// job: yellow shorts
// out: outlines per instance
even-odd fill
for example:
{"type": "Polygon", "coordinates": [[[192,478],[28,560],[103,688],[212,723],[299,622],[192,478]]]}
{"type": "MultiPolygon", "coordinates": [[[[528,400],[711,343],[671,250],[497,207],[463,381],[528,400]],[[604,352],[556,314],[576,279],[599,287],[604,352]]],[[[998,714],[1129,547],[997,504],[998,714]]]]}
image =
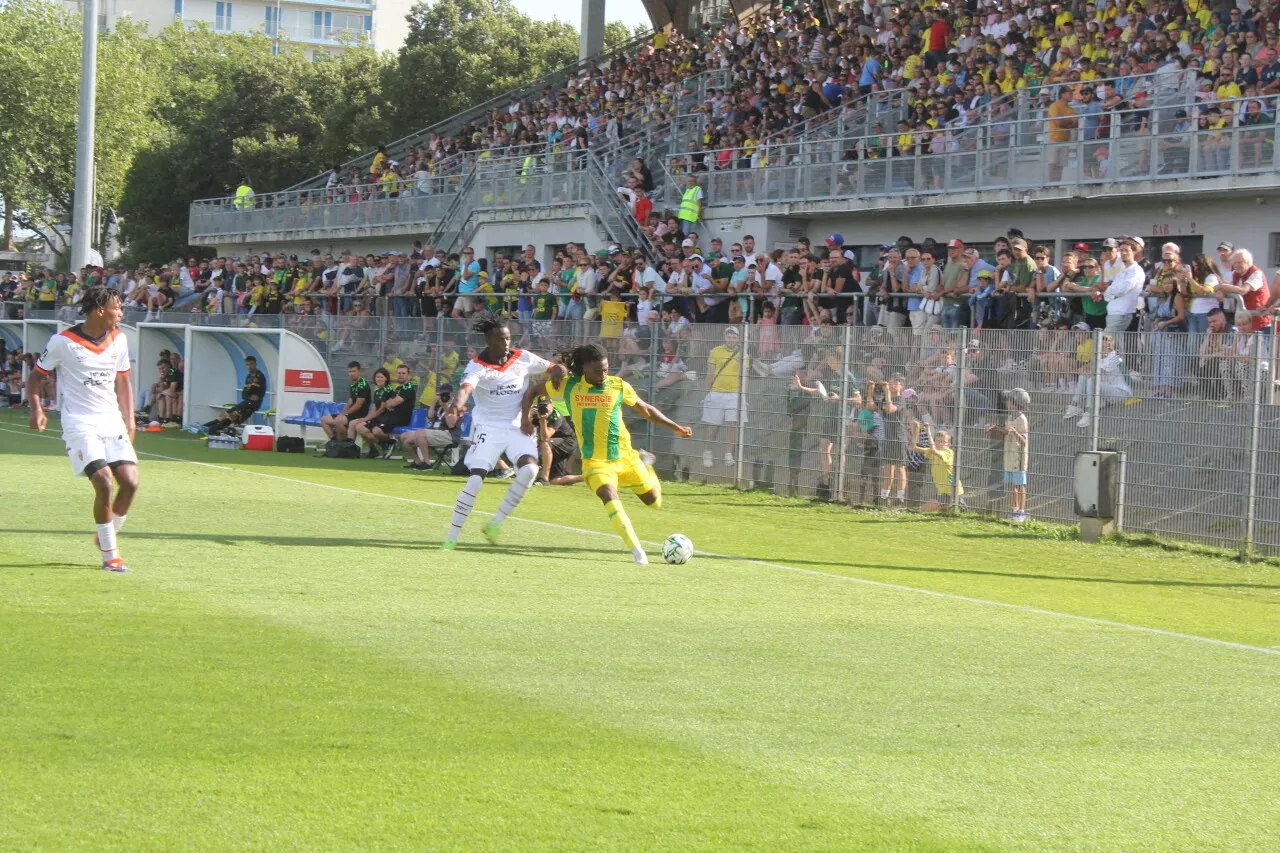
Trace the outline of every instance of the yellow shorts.
{"type": "Polygon", "coordinates": [[[582,460],[582,474],[591,492],[597,492],[603,485],[611,485],[618,489],[629,489],[639,495],[659,488],[658,479],[651,469],[640,459],[638,453],[633,452],[617,460],[611,461],[582,460]]]}

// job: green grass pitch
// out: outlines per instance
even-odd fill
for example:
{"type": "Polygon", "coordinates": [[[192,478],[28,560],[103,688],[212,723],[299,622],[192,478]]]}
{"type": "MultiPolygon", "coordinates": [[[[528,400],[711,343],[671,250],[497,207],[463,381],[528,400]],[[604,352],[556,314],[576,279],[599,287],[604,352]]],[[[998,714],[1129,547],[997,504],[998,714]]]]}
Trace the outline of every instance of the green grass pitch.
{"type": "MultiPolygon", "coordinates": [[[[633,566],[586,487],[533,489],[496,548],[484,544],[477,514],[452,555],[438,550],[460,480],[404,474],[395,464],[212,450],[184,437],[140,435],[142,491],[120,540],[133,571],[120,577],[96,570],[87,485],[72,478],[59,441],[25,432],[19,417],[2,416],[0,436],[0,850],[956,851],[1278,851],[1280,843],[1280,568],[1142,547],[1083,544],[1050,532],[976,520],[871,514],[698,486],[670,486],[661,512],[626,500],[640,536],[651,544],[673,531],[689,534],[701,552],[688,566],[633,566]]],[[[488,482],[478,508],[494,510],[507,484],[488,482]]]]}

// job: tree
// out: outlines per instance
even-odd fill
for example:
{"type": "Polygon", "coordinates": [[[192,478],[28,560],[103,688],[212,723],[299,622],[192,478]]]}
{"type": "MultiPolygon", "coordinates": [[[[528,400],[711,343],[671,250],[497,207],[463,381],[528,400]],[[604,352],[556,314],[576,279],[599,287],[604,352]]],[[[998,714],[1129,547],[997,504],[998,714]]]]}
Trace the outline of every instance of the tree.
{"type": "Polygon", "coordinates": [[[135,158],[121,205],[123,219],[121,234],[131,257],[159,260],[188,254],[187,235],[190,203],[196,199],[225,196],[245,176],[259,192],[282,189],[375,144],[388,133],[384,77],[392,60],[367,48],[352,47],[339,57],[311,63],[294,47],[273,54],[271,41],[263,35],[219,35],[206,28],[173,26],[155,40],[168,73],[155,107],[167,129],[161,140],[135,158]]]}
{"type": "MultiPolygon", "coordinates": [[[[14,225],[39,233],[56,251],[66,246],[51,226],[65,220],[72,207],[80,69],[81,31],[80,17],[41,0],[13,0],[0,7],[0,203],[4,207],[3,247],[11,248],[14,225]]],[[[121,195],[125,174],[136,152],[150,143],[157,128],[149,108],[156,72],[140,29],[126,23],[113,32],[100,35],[96,110],[95,181],[97,202],[113,207],[121,195]]]]}
{"type": "Polygon", "coordinates": [[[409,34],[399,54],[393,108],[397,135],[413,132],[516,87],[525,85],[577,58],[578,34],[571,25],[558,21],[535,21],[517,10],[510,0],[438,0],[429,4],[420,0],[408,12],[409,34]]]}

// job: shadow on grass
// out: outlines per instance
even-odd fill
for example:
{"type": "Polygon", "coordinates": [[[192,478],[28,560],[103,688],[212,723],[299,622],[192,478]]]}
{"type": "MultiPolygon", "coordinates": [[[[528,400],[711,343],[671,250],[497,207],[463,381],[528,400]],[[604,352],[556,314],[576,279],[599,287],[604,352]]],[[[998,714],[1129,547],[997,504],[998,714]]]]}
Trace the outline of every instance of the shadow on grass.
{"type": "MultiPolygon", "coordinates": [[[[413,542],[386,539],[286,536],[209,533],[129,531],[122,536],[126,539],[166,541],[194,541],[227,544],[255,544],[292,547],[343,547],[378,548],[423,551],[441,551],[441,541],[436,539],[413,542]]],[[[558,545],[553,548],[535,545],[526,546],[507,544],[491,545],[484,543],[459,543],[458,551],[470,553],[486,553],[533,558],[541,557],[562,559],[568,555],[581,555],[576,559],[588,559],[588,555],[612,557],[628,553],[620,548],[590,548],[558,545]]],[[[84,537],[82,531],[0,528],[0,533],[22,533],[46,536],[58,535],[84,537]]],[[[65,566],[71,568],[81,568],[59,563],[41,564],[0,564],[0,567],[46,567],[65,566]]]]}
{"type": "MultiPolygon", "coordinates": [[[[780,565],[811,566],[816,568],[831,567],[858,570],[868,570],[1000,578],[1007,579],[1135,586],[1178,587],[1215,589],[1241,589],[1280,590],[1280,584],[1233,583],[1217,583],[1193,581],[1145,579],[1128,579],[1014,572],[917,566],[847,563],[825,560],[807,560],[789,556],[782,560],[775,561],[780,565]]],[[[774,562],[764,557],[754,558],[730,556],[728,560],[774,562]]]]}
{"type": "Polygon", "coordinates": [[[101,571],[100,567],[86,563],[77,564],[60,562],[28,563],[7,563],[0,563],[0,570],[9,569],[51,569],[70,570],[101,571]]]}

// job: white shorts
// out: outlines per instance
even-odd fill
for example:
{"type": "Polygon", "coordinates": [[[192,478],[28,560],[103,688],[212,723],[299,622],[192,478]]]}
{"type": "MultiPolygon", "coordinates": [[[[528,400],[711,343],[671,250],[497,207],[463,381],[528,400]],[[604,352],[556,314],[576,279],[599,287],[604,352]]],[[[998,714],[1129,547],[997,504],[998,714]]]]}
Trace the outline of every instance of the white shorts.
{"type": "Polygon", "coordinates": [[[492,471],[501,456],[505,454],[513,465],[523,456],[529,456],[537,460],[539,456],[535,438],[525,435],[520,429],[510,426],[488,427],[477,425],[473,429],[470,447],[465,457],[464,464],[468,470],[482,469],[486,471],[492,471]]]}
{"type": "Polygon", "coordinates": [[[99,459],[109,464],[126,462],[136,464],[138,460],[135,450],[129,440],[127,433],[111,434],[64,432],[63,437],[65,447],[72,464],[74,475],[79,476],[83,474],[86,466],[99,459]]]}
{"type": "MultiPolygon", "coordinates": [[[[706,424],[719,426],[728,423],[738,423],[738,394],[731,392],[708,392],[703,402],[701,421],[706,424]]],[[[744,408],[742,415],[742,423],[746,423],[748,419],[744,408]]]]}

